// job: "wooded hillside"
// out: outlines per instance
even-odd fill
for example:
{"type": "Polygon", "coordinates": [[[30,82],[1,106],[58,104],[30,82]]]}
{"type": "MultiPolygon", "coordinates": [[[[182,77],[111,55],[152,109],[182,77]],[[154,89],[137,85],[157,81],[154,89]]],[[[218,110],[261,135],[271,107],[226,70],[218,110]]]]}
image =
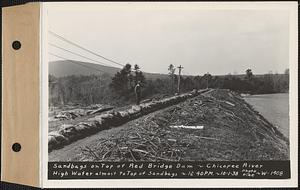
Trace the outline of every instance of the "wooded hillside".
{"type": "MultiPolygon", "coordinates": [[[[177,93],[178,75],[174,74],[166,75],[144,73],[138,68],[131,68],[131,64],[126,64],[130,66],[121,70],[109,68],[103,74],[97,73],[99,74],[81,75],[76,74],[59,77],[50,73],[49,78],[49,102],[51,106],[56,106],[69,104],[74,104],[87,105],[99,103],[99,104],[122,105],[131,104],[135,98],[133,89],[137,79],[137,75],[142,78],[142,97],[143,99],[172,94],[177,93]]],[[[181,76],[180,85],[181,92],[186,92],[195,89],[213,88],[220,89],[228,89],[243,93],[256,94],[277,93],[288,92],[289,86],[289,76],[288,72],[284,74],[273,74],[257,75],[253,74],[251,70],[247,70],[245,75],[237,75],[213,76],[208,73],[202,76],[181,76]]],[[[106,70],[103,66],[100,68],[106,70]]]]}

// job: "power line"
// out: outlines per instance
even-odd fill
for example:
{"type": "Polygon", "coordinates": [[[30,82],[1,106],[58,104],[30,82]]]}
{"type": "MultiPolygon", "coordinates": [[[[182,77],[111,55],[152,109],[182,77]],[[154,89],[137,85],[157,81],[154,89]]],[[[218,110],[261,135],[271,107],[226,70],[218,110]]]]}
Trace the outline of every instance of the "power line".
{"type": "Polygon", "coordinates": [[[102,58],[106,60],[116,64],[120,66],[124,67],[124,65],[115,61],[114,61],[99,54],[94,52],[79,45],[67,39],[60,35],[59,35],[52,31],[48,30],[49,33],[62,40],[75,46],[88,52],[92,54],[102,58]]]}
{"type": "Polygon", "coordinates": [[[51,43],[47,43],[50,45],[54,47],[70,53],[78,56],[89,60],[95,62],[100,63],[98,64],[103,64],[108,66],[108,64],[104,63],[98,61],[87,57],[77,53],[71,51],[64,48],[63,48],[51,43]]]}
{"type": "MultiPolygon", "coordinates": [[[[92,54],[102,58],[118,65],[122,67],[125,67],[125,65],[112,60],[105,57],[96,53],[81,46],[71,41],[56,33],[52,31],[48,30],[49,33],[62,40],[75,46],[92,54]]],[[[142,71],[141,68],[140,71],[142,71]]],[[[132,72],[134,72],[133,70],[132,72]]]]}
{"type": "Polygon", "coordinates": [[[82,64],[72,60],[67,59],[63,57],[57,55],[50,52],[49,53],[49,54],[56,57],[70,62],[81,66],[84,67],[88,68],[92,70],[96,70],[101,72],[106,73],[105,71],[92,67],[82,64]]]}

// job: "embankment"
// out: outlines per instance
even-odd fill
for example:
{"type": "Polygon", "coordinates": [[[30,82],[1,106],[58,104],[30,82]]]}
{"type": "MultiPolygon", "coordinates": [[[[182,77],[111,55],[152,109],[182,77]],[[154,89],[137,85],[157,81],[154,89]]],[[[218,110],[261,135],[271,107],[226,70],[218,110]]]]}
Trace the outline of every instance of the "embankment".
{"type": "Polygon", "coordinates": [[[107,113],[99,115],[89,119],[88,121],[79,123],[74,125],[71,124],[67,125],[61,125],[57,131],[53,131],[48,134],[48,150],[49,152],[54,149],[58,149],[77,140],[78,140],[96,133],[100,131],[119,126],[131,120],[135,119],[139,117],[166,107],[177,104],[188,99],[196,96],[209,90],[210,89],[204,89],[206,90],[192,91],[192,92],[179,95],[163,99],[158,101],[154,101],[147,103],[142,104],[138,106],[134,106],[131,108],[124,111],[115,111],[113,110],[107,113]]]}
{"type": "MultiPolygon", "coordinates": [[[[277,129],[255,110],[238,94],[228,90],[212,90],[205,93],[196,95],[181,102],[142,116],[128,122],[119,127],[109,130],[104,131],[78,141],[61,149],[52,151],[49,155],[49,161],[194,161],[218,161],[251,160],[289,160],[289,141],[277,129]],[[200,126],[194,128],[190,126],[200,126]]],[[[137,114],[142,111],[136,111],[137,114]]]]}

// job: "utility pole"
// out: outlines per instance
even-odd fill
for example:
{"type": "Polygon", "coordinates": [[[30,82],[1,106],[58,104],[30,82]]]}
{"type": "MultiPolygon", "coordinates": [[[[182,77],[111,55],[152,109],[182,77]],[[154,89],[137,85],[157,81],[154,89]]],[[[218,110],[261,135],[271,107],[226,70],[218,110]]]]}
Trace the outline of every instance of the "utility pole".
{"type": "Polygon", "coordinates": [[[207,75],[206,79],[207,77],[207,90],[208,88],[209,82],[208,84],[209,80],[208,82],[209,78],[209,74],[208,71],[206,75],[207,75]]]}
{"type": "Polygon", "coordinates": [[[181,74],[181,70],[184,68],[180,65],[181,66],[177,67],[179,69],[179,73],[178,84],[178,89],[177,90],[179,95],[180,93],[180,82],[181,74]]]}

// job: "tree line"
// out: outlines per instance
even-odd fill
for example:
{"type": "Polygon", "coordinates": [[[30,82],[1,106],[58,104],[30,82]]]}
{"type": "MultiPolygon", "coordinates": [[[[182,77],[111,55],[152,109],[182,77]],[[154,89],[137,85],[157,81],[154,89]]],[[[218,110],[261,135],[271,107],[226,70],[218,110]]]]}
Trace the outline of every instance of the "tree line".
{"type": "MultiPolygon", "coordinates": [[[[72,104],[88,105],[93,104],[109,104],[119,106],[134,103],[134,88],[138,81],[139,81],[142,87],[142,99],[150,98],[158,96],[169,95],[176,94],[179,77],[175,72],[176,68],[173,64],[168,65],[169,77],[158,78],[154,79],[147,79],[141,69],[137,64],[132,67],[130,64],[126,64],[122,69],[113,76],[106,74],[85,76],[81,75],[75,75],[63,77],[56,77],[52,75],[49,75],[49,105],[54,106],[72,104]]],[[[244,75],[235,75],[213,76],[208,73],[202,76],[180,76],[180,92],[186,92],[195,89],[213,88],[228,89],[236,91],[240,93],[259,94],[277,93],[288,92],[289,88],[289,73],[287,69],[285,74],[274,74],[270,73],[263,75],[255,75],[251,69],[247,69],[244,75]]]]}

